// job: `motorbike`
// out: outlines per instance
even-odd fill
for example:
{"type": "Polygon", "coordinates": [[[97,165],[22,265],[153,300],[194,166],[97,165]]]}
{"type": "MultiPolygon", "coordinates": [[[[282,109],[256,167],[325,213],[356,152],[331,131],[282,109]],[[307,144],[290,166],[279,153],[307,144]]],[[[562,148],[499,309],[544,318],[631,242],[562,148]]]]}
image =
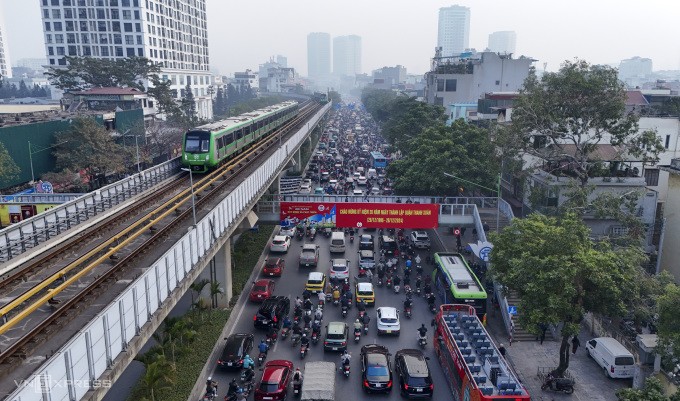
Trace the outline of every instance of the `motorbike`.
{"type": "Polygon", "coordinates": [[[348,311],[348,307],[344,305],[342,307],[342,316],[344,319],[347,315],[348,311]]]}
{"type": "Polygon", "coordinates": [[[267,354],[262,352],[261,351],[258,355],[258,360],[257,358],[258,364],[258,366],[261,366],[264,362],[266,359],[267,354]]]}
{"type": "Polygon", "coordinates": [[[319,334],[317,331],[313,331],[311,335],[311,341],[313,345],[316,345],[318,343],[319,339],[319,334]]]}
{"type": "Polygon", "coordinates": [[[304,345],[303,344],[300,348],[300,359],[304,359],[306,356],[308,351],[308,347],[304,345]]]}
{"type": "Polygon", "coordinates": [[[299,342],[301,338],[301,335],[299,334],[293,334],[291,338],[291,347],[292,347],[296,346],[299,342]]]}
{"type": "Polygon", "coordinates": [[[354,332],[354,337],[355,343],[358,343],[360,341],[361,335],[361,329],[356,329],[355,327],[354,332]]]}
{"type": "MultiPolygon", "coordinates": [[[[244,393],[245,393],[246,397],[249,395],[253,388],[253,384],[252,381],[250,381],[241,386],[239,390],[244,393]]],[[[238,398],[238,392],[231,392],[233,393],[228,393],[224,398],[225,401],[236,401],[238,398]]]]}
{"type": "Polygon", "coordinates": [[[281,339],[284,340],[286,339],[289,333],[290,329],[291,328],[285,327],[281,329],[281,339]]]}
{"type": "Polygon", "coordinates": [[[326,238],[330,238],[332,235],[332,229],[328,228],[327,227],[324,231],[324,235],[326,238]]]}
{"type": "Polygon", "coordinates": [[[363,310],[362,310],[358,312],[358,317],[360,321],[364,319],[363,318],[366,312],[363,310]]]}
{"type": "Polygon", "coordinates": [[[407,307],[409,308],[405,308],[404,312],[406,317],[410,319],[412,314],[411,309],[411,307],[407,307]]]}
{"type": "Polygon", "coordinates": [[[302,240],[304,237],[304,231],[300,229],[298,229],[296,236],[296,237],[298,240],[302,240]]]}
{"type": "Polygon", "coordinates": [[[435,304],[434,303],[429,305],[429,309],[432,314],[436,314],[437,313],[437,309],[435,304]]]}
{"type": "Polygon", "coordinates": [[[202,400],[203,401],[212,401],[216,400],[217,397],[216,397],[215,393],[211,392],[206,392],[203,397],[202,400]]]}
{"type": "Polygon", "coordinates": [[[297,397],[298,396],[300,395],[302,386],[302,382],[298,381],[297,382],[293,382],[293,395],[297,397]]]}
{"type": "Polygon", "coordinates": [[[384,283],[383,284],[383,280],[382,278],[378,278],[377,282],[377,286],[380,287],[382,287],[384,283]]]}
{"type": "Polygon", "coordinates": [[[417,296],[421,296],[421,288],[418,286],[417,285],[415,292],[417,296]]]}
{"type": "Polygon", "coordinates": [[[427,344],[427,340],[426,336],[420,336],[418,340],[418,343],[421,348],[425,348],[425,347],[427,344]]]}
{"type": "Polygon", "coordinates": [[[391,278],[387,278],[386,281],[386,287],[389,288],[392,286],[392,282],[391,278]]]}
{"type": "Polygon", "coordinates": [[[419,264],[417,264],[416,267],[416,273],[418,276],[422,276],[423,272],[423,269],[421,265],[419,264]]]}
{"type": "Polygon", "coordinates": [[[557,392],[563,392],[566,394],[572,394],[574,391],[574,387],[575,381],[571,378],[556,378],[549,374],[548,374],[545,379],[541,387],[542,390],[551,390],[557,392]]]}
{"type": "Polygon", "coordinates": [[[342,371],[345,377],[349,377],[350,373],[350,365],[348,364],[343,364],[342,369],[342,371]]]}
{"type": "Polygon", "coordinates": [[[244,369],[241,371],[240,378],[241,382],[246,382],[251,381],[254,376],[254,372],[252,368],[246,368],[248,369],[244,369]]]}
{"type": "Polygon", "coordinates": [[[339,304],[340,303],[339,298],[337,298],[333,300],[333,305],[337,307],[339,304]]]}
{"type": "Polygon", "coordinates": [[[350,243],[353,243],[354,241],[354,237],[352,234],[350,237],[350,243]]]}
{"type": "Polygon", "coordinates": [[[368,333],[368,324],[366,323],[365,322],[363,326],[364,334],[365,335],[369,334],[368,333]]]}
{"type": "Polygon", "coordinates": [[[395,294],[398,294],[400,291],[400,286],[398,285],[394,285],[393,288],[395,294]]]}

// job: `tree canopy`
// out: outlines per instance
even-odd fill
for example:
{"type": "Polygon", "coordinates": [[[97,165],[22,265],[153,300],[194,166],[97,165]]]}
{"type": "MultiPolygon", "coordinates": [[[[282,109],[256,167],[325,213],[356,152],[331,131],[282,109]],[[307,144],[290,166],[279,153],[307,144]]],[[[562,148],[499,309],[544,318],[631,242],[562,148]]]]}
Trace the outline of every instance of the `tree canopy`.
{"type": "Polygon", "coordinates": [[[394,188],[397,193],[407,195],[459,195],[459,189],[475,191],[480,190],[463,179],[488,188],[495,188],[498,172],[494,145],[488,138],[487,130],[466,123],[459,119],[450,126],[438,125],[426,129],[416,138],[408,140],[410,150],[402,159],[394,161],[388,166],[388,176],[393,177],[395,181],[394,188]],[[448,177],[445,173],[461,178],[462,180],[448,177]]]}
{"type": "Polygon", "coordinates": [[[20,172],[20,170],[7,150],[3,143],[0,143],[0,181],[9,181],[15,178],[20,172]]]}
{"type": "Polygon", "coordinates": [[[657,350],[664,358],[663,362],[667,368],[672,369],[680,358],[680,308],[677,306],[680,305],[680,287],[673,283],[668,283],[664,289],[664,293],[657,299],[658,309],[658,343],[657,350]]]}
{"type": "Polygon", "coordinates": [[[129,87],[136,88],[142,91],[146,90],[142,81],[160,73],[160,64],[156,64],[144,57],[131,57],[115,59],[103,59],[88,57],[66,56],[67,66],[52,67],[45,73],[49,78],[51,84],[65,91],[83,90],[93,87],[129,87]]]}
{"type": "Polygon", "coordinates": [[[362,95],[362,100],[367,110],[382,126],[382,136],[392,145],[403,153],[409,152],[412,144],[411,140],[417,137],[426,129],[432,127],[443,126],[447,118],[442,107],[421,102],[412,97],[400,96],[391,91],[383,90],[363,90],[362,95]]]}
{"type": "Polygon", "coordinates": [[[512,125],[513,142],[525,152],[550,160],[556,160],[568,163],[570,169],[582,185],[586,185],[593,172],[593,168],[600,162],[596,155],[598,145],[607,142],[619,148],[615,160],[629,159],[646,162],[656,162],[663,149],[660,140],[654,131],[640,131],[638,124],[639,117],[636,113],[626,111],[626,93],[624,85],[618,79],[616,68],[600,65],[591,65],[585,61],[577,60],[573,62],[566,61],[557,73],[545,72],[539,80],[533,72],[527,78],[513,108],[512,125]],[[572,152],[565,152],[559,145],[571,145],[576,149],[572,152]],[[543,143],[548,147],[537,146],[543,143]]]}
{"type": "Polygon", "coordinates": [[[56,141],[59,145],[55,147],[54,153],[56,160],[56,167],[61,170],[77,172],[83,171],[87,174],[89,184],[91,188],[96,186],[96,180],[98,176],[114,172],[120,172],[125,170],[125,160],[129,160],[129,150],[115,143],[109,132],[92,118],[75,118],[69,130],[57,133],[56,141]]]}
{"type": "Polygon", "coordinates": [[[627,309],[627,302],[639,299],[639,278],[643,274],[640,266],[645,257],[638,247],[614,248],[606,241],[595,242],[590,239],[590,230],[577,214],[569,213],[559,217],[551,217],[535,213],[524,219],[515,219],[498,234],[491,233],[491,241],[495,244],[491,254],[492,275],[499,283],[518,294],[521,301],[518,308],[522,311],[519,318],[523,327],[535,332],[540,324],[561,324],[560,362],[557,373],[561,374],[569,367],[569,338],[579,333],[581,322],[588,311],[609,316],[621,316],[627,309]]]}
{"type": "Polygon", "coordinates": [[[680,401],[680,392],[677,392],[669,397],[665,395],[662,383],[656,377],[650,377],[646,379],[644,386],[640,389],[630,388],[626,388],[619,390],[616,394],[619,401],[680,401]]]}

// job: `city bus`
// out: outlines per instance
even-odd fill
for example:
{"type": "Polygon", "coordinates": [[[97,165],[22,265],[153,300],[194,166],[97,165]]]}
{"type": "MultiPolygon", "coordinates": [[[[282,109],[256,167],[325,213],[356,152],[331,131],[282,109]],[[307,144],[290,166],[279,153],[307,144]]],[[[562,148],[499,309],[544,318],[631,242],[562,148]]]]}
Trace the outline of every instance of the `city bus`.
{"type": "Polygon", "coordinates": [[[447,381],[456,401],[478,400],[483,401],[508,400],[517,401],[530,401],[530,396],[485,329],[473,306],[460,304],[443,304],[440,308],[435,319],[435,329],[433,341],[434,349],[447,381]]]}
{"type": "Polygon", "coordinates": [[[487,301],[487,293],[474,273],[468,265],[463,255],[456,253],[435,253],[435,268],[432,273],[433,291],[438,296],[442,303],[466,304],[474,307],[477,311],[477,315],[483,320],[486,313],[487,301]]]}
{"type": "Polygon", "coordinates": [[[372,152],[370,153],[371,157],[371,163],[374,168],[386,168],[387,164],[387,158],[384,156],[379,152],[372,152]]]}

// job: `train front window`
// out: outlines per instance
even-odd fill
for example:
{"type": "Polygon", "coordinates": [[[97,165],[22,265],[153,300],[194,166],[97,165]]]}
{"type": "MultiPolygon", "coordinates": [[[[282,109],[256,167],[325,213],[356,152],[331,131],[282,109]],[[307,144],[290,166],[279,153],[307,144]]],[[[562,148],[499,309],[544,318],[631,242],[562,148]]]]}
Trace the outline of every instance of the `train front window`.
{"type": "Polygon", "coordinates": [[[203,153],[209,151],[209,139],[208,135],[195,135],[187,135],[185,141],[185,151],[189,153],[203,153]]]}

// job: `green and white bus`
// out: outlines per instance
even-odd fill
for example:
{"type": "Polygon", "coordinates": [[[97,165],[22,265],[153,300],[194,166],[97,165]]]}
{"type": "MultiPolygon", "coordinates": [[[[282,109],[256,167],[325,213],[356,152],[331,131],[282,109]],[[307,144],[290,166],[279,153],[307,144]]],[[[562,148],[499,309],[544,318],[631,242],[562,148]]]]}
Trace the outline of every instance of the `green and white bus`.
{"type": "Polygon", "coordinates": [[[487,293],[474,273],[468,265],[463,256],[457,253],[435,253],[435,268],[432,274],[433,290],[443,304],[465,304],[474,307],[479,318],[483,320],[487,306],[487,293]]]}

